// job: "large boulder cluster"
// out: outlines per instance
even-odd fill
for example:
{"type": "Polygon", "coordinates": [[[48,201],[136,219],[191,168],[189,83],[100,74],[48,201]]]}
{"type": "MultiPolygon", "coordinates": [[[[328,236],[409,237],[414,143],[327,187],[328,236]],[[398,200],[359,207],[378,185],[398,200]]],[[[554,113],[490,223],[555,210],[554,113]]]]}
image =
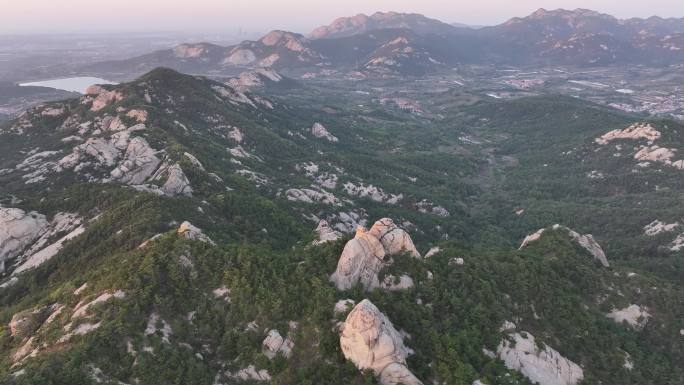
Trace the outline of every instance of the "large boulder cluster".
{"type": "Polygon", "coordinates": [[[27,213],[19,208],[0,208],[0,273],[5,272],[5,262],[18,256],[38,238],[48,228],[49,224],[44,215],[33,212],[27,213]]]}
{"type": "Polygon", "coordinates": [[[376,222],[369,230],[359,227],[354,238],[347,243],[339,260],[337,268],[330,279],[339,290],[347,290],[359,283],[368,291],[380,286],[378,274],[382,268],[391,262],[385,257],[405,251],[414,257],[420,257],[408,233],[399,227],[389,218],[385,218],[376,222]]]}
{"type": "Polygon", "coordinates": [[[14,266],[12,274],[16,274],[38,266],[45,262],[57,254],[66,242],[85,232],[85,228],[82,224],[83,220],[78,215],[71,213],[56,213],[52,220],[48,221],[45,215],[35,212],[27,212],[18,208],[6,208],[0,207],[0,274],[7,270],[6,263],[11,261],[14,266]],[[62,238],[55,240],[57,236],[62,238]]]}
{"type": "Polygon", "coordinates": [[[527,332],[515,332],[515,324],[507,321],[503,329],[507,334],[498,346],[497,351],[499,358],[503,361],[507,368],[518,371],[533,382],[542,385],[574,385],[580,382],[584,377],[583,371],[581,367],[563,356],[556,350],[545,344],[537,344],[533,335],[527,332]]]}
{"type": "Polygon", "coordinates": [[[372,303],[366,299],[361,302],[350,312],[341,328],[340,344],[345,357],[356,365],[361,370],[370,369],[378,376],[381,384],[386,385],[402,384],[407,385],[417,385],[422,384],[407,367],[406,358],[412,351],[404,345],[402,336],[394,327],[389,319],[372,303]]]}

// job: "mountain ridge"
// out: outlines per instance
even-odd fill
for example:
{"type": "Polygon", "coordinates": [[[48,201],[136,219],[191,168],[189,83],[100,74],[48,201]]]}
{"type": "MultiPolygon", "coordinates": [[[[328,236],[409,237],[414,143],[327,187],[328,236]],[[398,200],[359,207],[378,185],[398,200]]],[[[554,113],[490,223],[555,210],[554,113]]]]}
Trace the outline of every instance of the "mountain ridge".
{"type": "Polygon", "coordinates": [[[307,38],[303,35],[285,31],[272,31],[256,41],[245,41],[234,46],[222,47],[203,43],[187,44],[126,60],[89,65],[85,70],[99,72],[124,72],[138,75],[157,66],[168,66],[184,72],[220,75],[231,75],[244,68],[271,67],[301,75],[308,72],[361,70],[369,74],[419,75],[444,71],[462,64],[480,65],[485,64],[532,66],[546,65],[551,66],[569,65],[590,67],[629,64],[656,66],[666,66],[684,61],[684,19],[636,18],[621,20],[609,15],[585,9],[569,10],[560,9],[548,11],[541,9],[525,17],[513,18],[499,25],[475,29],[455,27],[417,14],[379,13],[338,19],[329,26],[319,28],[307,38]],[[412,35],[411,41],[389,53],[384,47],[389,43],[412,35]]]}

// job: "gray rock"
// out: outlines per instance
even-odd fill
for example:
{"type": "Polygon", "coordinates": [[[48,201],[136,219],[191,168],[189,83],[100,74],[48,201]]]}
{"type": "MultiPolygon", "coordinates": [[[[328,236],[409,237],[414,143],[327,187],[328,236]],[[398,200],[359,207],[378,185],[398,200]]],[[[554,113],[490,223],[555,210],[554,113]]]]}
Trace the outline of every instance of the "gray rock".
{"type": "Polygon", "coordinates": [[[27,213],[19,208],[0,208],[0,272],[5,272],[5,262],[18,256],[43,234],[48,230],[49,224],[44,215],[33,212],[27,213]]]}
{"type": "Polygon", "coordinates": [[[403,337],[394,327],[388,318],[373,304],[366,299],[361,302],[350,312],[341,328],[340,345],[345,358],[349,360],[361,370],[370,369],[378,376],[382,385],[393,385],[401,383],[405,385],[422,385],[421,381],[415,377],[407,367],[406,357],[413,352],[404,345],[403,337]]]}

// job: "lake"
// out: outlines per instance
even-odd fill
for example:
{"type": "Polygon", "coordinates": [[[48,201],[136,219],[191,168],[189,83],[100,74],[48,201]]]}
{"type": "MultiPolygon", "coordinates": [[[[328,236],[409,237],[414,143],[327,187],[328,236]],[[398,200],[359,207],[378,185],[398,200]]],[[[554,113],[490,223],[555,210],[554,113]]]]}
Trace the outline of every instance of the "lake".
{"type": "Polygon", "coordinates": [[[94,77],[71,77],[69,78],[56,79],[24,83],[18,84],[21,86],[34,86],[47,87],[62,90],[73,92],[85,93],[86,88],[94,84],[118,84],[105,79],[94,77]]]}

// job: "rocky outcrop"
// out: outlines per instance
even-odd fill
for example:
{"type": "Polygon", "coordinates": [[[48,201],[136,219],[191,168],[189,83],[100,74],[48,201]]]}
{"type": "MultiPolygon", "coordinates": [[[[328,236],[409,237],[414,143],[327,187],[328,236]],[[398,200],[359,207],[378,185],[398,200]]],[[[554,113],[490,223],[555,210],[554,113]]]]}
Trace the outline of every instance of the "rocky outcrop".
{"type": "Polygon", "coordinates": [[[321,220],[318,225],[315,231],[318,235],[318,239],[313,242],[314,246],[328,242],[335,241],[342,237],[341,233],[335,230],[330,227],[327,221],[321,220]]]}
{"type": "Polygon", "coordinates": [[[123,160],[110,174],[113,180],[121,183],[133,185],[141,184],[154,174],[161,162],[156,155],[157,151],[150,147],[145,139],[139,137],[135,137],[128,142],[123,160]]]}
{"type": "Polygon", "coordinates": [[[161,188],[162,192],[166,195],[171,196],[180,196],[178,195],[192,196],[193,189],[190,185],[190,183],[179,164],[173,164],[163,163],[150,179],[160,181],[165,181],[161,188]]]}
{"type": "Polygon", "coordinates": [[[442,251],[440,247],[438,246],[428,249],[430,250],[425,254],[424,258],[429,258],[441,252],[442,251]]]}
{"type": "Polygon", "coordinates": [[[33,212],[28,213],[18,208],[0,208],[0,273],[5,272],[5,262],[18,256],[46,231],[49,225],[44,215],[33,212]]]}
{"type": "Polygon", "coordinates": [[[586,234],[582,235],[567,227],[556,224],[549,229],[541,229],[525,238],[519,248],[522,249],[526,247],[530,244],[540,239],[545,232],[550,230],[555,231],[563,231],[567,233],[569,237],[587,251],[598,261],[605,267],[609,267],[609,263],[605,254],[602,248],[596,241],[591,234],[586,234]]]}
{"type": "Polygon", "coordinates": [[[337,301],[334,307],[334,315],[346,313],[351,310],[354,306],[355,305],[355,301],[351,299],[345,299],[337,301]]]}
{"type": "Polygon", "coordinates": [[[610,142],[618,139],[625,140],[639,140],[646,141],[646,145],[641,145],[639,149],[634,155],[635,160],[640,161],[639,167],[647,167],[651,162],[660,163],[680,170],[684,170],[684,160],[673,160],[677,152],[677,149],[660,147],[654,143],[663,137],[661,133],[650,124],[646,123],[636,123],[622,130],[617,129],[609,132],[600,137],[595,139],[595,142],[600,145],[606,145],[610,142]]]}
{"type": "Polygon", "coordinates": [[[19,209],[0,208],[0,267],[4,267],[4,262],[10,259],[17,259],[16,266],[12,274],[17,274],[25,270],[38,266],[56,255],[61,249],[65,242],[83,233],[86,229],[82,225],[82,220],[78,215],[71,213],[57,213],[49,223],[45,220],[45,216],[34,212],[27,214],[19,209]],[[55,241],[55,236],[68,233],[55,241]]]}
{"type": "Polygon", "coordinates": [[[507,335],[502,340],[497,349],[497,353],[499,357],[509,369],[518,371],[533,382],[542,385],[574,385],[580,382],[584,377],[582,368],[573,362],[564,357],[557,351],[544,343],[541,347],[537,344],[533,335],[526,332],[514,332],[515,325],[507,321],[505,329],[507,335]]]}
{"type": "Polygon", "coordinates": [[[187,152],[185,152],[184,155],[190,162],[192,165],[202,171],[205,171],[205,169],[201,162],[200,162],[198,158],[191,154],[187,152]]]}
{"type": "Polygon", "coordinates": [[[368,198],[376,202],[391,204],[396,204],[403,199],[403,194],[394,194],[386,193],[381,188],[371,185],[365,185],[362,183],[357,184],[350,182],[346,182],[343,186],[344,191],[349,195],[361,198],[368,198]]]}
{"type": "Polygon", "coordinates": [[[305,189],[288,189],[285,193],[288,200],[294,202],[300,202],[313,204],[315,203],[336,206],[341,206],[342,204],[340,200],[331,193],[324,190],[305,189]]]}
{"type": "Polygon", "coordinates": [[[180,226],[177,231],[179,235],[187,239],[203,242],[215,245],[214,241],[202,232],[202,230],[196,227],[189,222],[185,220],[180,226]]]}
{"type": "Polygon", "coordinates": [[[258,370],[254,365],[250,365],[245,368],[239,370],[235,372],[230,372],[226,374],[230,378],[245,381],[255,381],[259,382],[266,381],[270,381],[271,377],[268,371],[264,369],[258,370]]]}
{"type": "Polygon", "coordinates": [[[406,358],[412,351],[404,345],[402,336],[394,327],[390,321],[376,306],[366,299],[356,305],[347,317],[341,328],[340,344],[344,356],[362,370],[370,369],[378,376],[381,384],[386,385],[393,385],[401,383],[405,385],[422,385],[421,381],[415,377],[407,367],[406,358]]]}
{"type": "Polygon", "coordinates": [[[406,290],[414,286],[412,278],[406,275],[402,275],[398,277],[391,275],[387,275],[383,280],[380,287],[385,290],[392,291],[406,290]]]}
{"type": "Polygon", "coordinates": [[[609,132],[594,140],[598,145],[606,145],[611,141],[620,139],[627,140],[646,140],[650,145],[661,137],[661,133],[654,128],[651,124],[645,123],[636,123],[622,130],[618,129],[609,132]]]}
{"type": "Polygon", "coordinates": [[[231,79],[228,83],[231,86],[238,89],[249,89],[255,87],[262,87],[269,83],[278,83],[283,80],[283,76],[276,71],[270,68],[261,68],[253,71],[243,72],[236,78],[231,79]]]}
{"type": "Polygon", "coordinates": [[[275,358],[278,354],[282,354],[284,357],[288,358],[292,355],[292,350],[294,347],[294,343],[289,337],[285,338],[281,335],[279,331],[274,329],[275,330],[270,330],[268,334],[262,343],[263,351],[266,356],[270,359],[275,358]]]}
{"type": "Polygon", "coordinates": [[[324,139],[330,142],[338,142],[339,140],[336,136],[332,135],[322,124],[318,123],[314,123],[314,124],[311,129],[311,134],[315,137],[320,139],[324,139]]]}
{"type": "Polygon", "coordinates": [[[101,86],[97,85],[93,85],[86,89],[86,95],[94,96],[94,99],[92,103],[91,110],[95,112],[99,111],[108,106],[109,104],[122,101],[124,97],[122,93],[116,90],[112,91],[107,90],[101,86]]]}
{"type": "Polygon", "coordinates": [[[615,309],[605,316],[612,319],[617,323],[621,323],[625,322],[634,329],[642,329],[648,322],[651,317],[647,309],[637,305],[633,304],[623,309],[615,309]]]}
{"type": "Polygon", "coordinates": [[[338,263],[337,269],[333,274],[330,279],[336,286],[340,290],[347,290],[352,288],[355,284],[360,283],[367,291],[379,286],[378,273],[384,265],[385,250],[379,240],[374,236],[370,234],[363,228],[359,228],[355,237],[346,244],[338,263]]]}
{"type": "Polygon", "coordinates": [[[420,202],[416,203],[416,207],[418,211],[422,213],[431,214],[439,217],[446,218],[451,215],[447,209],[441,206],[435,204],[424,199],[420,202]]]}
{"type": "Polygon", "coordinates": [[[147,122],[148,116],[148,112],[144,110],[135,109],[128,111],[126,114],[127,117],[134,119],[139,123],[143,123],[147,122]]]}
{"type": "Polygon", "coordinates": [[[361,226],[357,231],[356,236],[346,244],[338,263],[337,269],[330,278],[339,290],[348,290],[359,282],[367,291],[380,286],[378,274],[382,268],[392,262],[384,260],[386,256],[402,252],[406,252],[415,257],[420,257],[408,233],[395,225],[391,219],[385,218],[376,222],[368,232],[361,226]]]}
{"type": "MultiPolygon", "coordinates": [[[[65,243],[77,237],[86,231],[85,227],[80,224],[80,219],[78,219],[70,225],[74,226],[79,225],[79,226],[72,230],[61,238],[44,248],[32,254],[27,254],[27,258],[14,270],[13,274],[18,274],[27,270],[35,268],[41,265],[49,260],[59,253],[59,252],[63,247],[65,243]]],[[[50,236],[61,232],[54,229],[46,234],[50,236]]]]}
{"type": "Polygon", "coordinates": [[[121,290],[117,290],[112,292],[108,291],[102,293],[97,297],[89,302],[82,301],[77,304],[71,317],[72,320],[88,316],[88,311],[94,306],[98,304],[104,303],[112,299],[121,299],[125,298],[125,293],[121,290]]]}
{"type": "Polygon", "coordinates": [[[33,309],[20,312],[13,315],[9,324],[10,331],[10,335],[18,340],[22,340],[26,337],[29,337],[41,324],[47,315],[44,309],[33,309]]]}
{"type": "Polygon", "coordinates": [[[369,231],[369,233],[379,239],[385,250],[386,254],[396,254],[402,252],[407,252],[412,256],[418,258],[420,257],[420,253],[416,249],[410,236],[406,231],[399,227],[389,218],[384,218],[375,222],[369,231]]]}
{"type": "Polygon", "coordinates": [[[679,222],[675,222],[670,224],[657,220],[655,220],[644,227],[644,234],[648,236],[655,236],[662,233],[667,232],[671,232],[680,226],[679,222]]]}

